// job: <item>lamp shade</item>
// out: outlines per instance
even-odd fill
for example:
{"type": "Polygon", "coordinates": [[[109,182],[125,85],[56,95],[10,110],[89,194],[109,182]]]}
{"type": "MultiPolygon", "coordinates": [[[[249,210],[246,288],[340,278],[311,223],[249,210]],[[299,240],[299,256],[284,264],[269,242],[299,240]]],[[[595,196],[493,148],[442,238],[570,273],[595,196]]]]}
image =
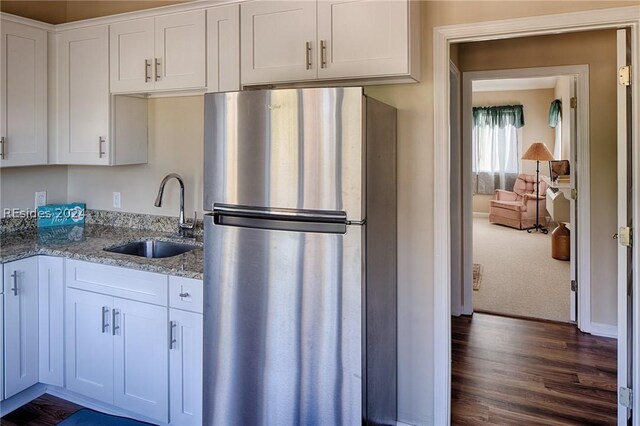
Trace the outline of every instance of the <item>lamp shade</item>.
{"type": "Polygon", "coordinates": [[[555,160],[553,156],[544,143],[540,142],[534,142],[527,150],[520,159],[526,160],[549,161],[555,160]]]}

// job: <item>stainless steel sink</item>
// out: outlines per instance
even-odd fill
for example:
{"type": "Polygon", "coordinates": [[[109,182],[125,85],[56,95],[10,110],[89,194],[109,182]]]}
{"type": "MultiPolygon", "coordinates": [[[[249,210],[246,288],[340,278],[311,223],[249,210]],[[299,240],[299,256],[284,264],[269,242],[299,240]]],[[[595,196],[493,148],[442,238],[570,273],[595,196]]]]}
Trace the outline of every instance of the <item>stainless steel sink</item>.
{"type": "Polygon", "coordinates": [[[112,247],[104,248],[105,251],[136,256],[151,258],[162,258],[171,257],[191,251],[198,247],[190,244],[188,244],[155,240],[145,240],[112,247]]]}

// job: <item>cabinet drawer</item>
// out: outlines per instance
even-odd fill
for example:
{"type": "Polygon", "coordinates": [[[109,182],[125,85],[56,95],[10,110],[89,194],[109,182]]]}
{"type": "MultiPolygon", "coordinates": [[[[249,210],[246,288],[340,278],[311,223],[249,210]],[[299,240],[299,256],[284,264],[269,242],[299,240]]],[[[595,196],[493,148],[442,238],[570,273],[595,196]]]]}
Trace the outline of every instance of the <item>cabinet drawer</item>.
{"type": "Polygon", "coordinates": [[[67,287],[75,288],[158,305],[167,305],[167,276],[160,274],[86,262],[74,260],[66,260],[66,283],[67,287]]]}
{"type": "Polygon", "coordinates": [[[203,281],[199,280],[180,277],[170,276],[169,279],[169,303],[170,307],[194,312],[201,313],[203,312],[203,281]]]}

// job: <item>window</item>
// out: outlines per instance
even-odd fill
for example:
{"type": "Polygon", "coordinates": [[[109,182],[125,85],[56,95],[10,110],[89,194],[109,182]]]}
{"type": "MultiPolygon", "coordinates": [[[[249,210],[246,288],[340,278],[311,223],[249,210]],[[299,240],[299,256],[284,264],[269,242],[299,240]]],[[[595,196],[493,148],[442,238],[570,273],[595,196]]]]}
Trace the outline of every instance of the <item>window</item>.
{"type": "Polygon", "coordinates": [[[509,106],[473,107],[472,166],[474,181],[474,193],[481,194],[493,194],[497,188],[511,190],[519,170],[520,147],[519,130],[524,124],[523,109],[521,105],[509,106]]]}

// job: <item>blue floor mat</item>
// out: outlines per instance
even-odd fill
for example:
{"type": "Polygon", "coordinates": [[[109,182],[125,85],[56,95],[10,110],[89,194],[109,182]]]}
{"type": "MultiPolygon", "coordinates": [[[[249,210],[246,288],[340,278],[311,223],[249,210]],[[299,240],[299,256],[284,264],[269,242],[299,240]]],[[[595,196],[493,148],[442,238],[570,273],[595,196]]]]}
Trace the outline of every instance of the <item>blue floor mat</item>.
{"type": "Polygon", "coordinates": [[[134,420],[132,419],[110,415],[87,409],[81,409],[57,425],[60,426],[140,426],[142,425],[147,426],[152,424],[134,420]]]}

